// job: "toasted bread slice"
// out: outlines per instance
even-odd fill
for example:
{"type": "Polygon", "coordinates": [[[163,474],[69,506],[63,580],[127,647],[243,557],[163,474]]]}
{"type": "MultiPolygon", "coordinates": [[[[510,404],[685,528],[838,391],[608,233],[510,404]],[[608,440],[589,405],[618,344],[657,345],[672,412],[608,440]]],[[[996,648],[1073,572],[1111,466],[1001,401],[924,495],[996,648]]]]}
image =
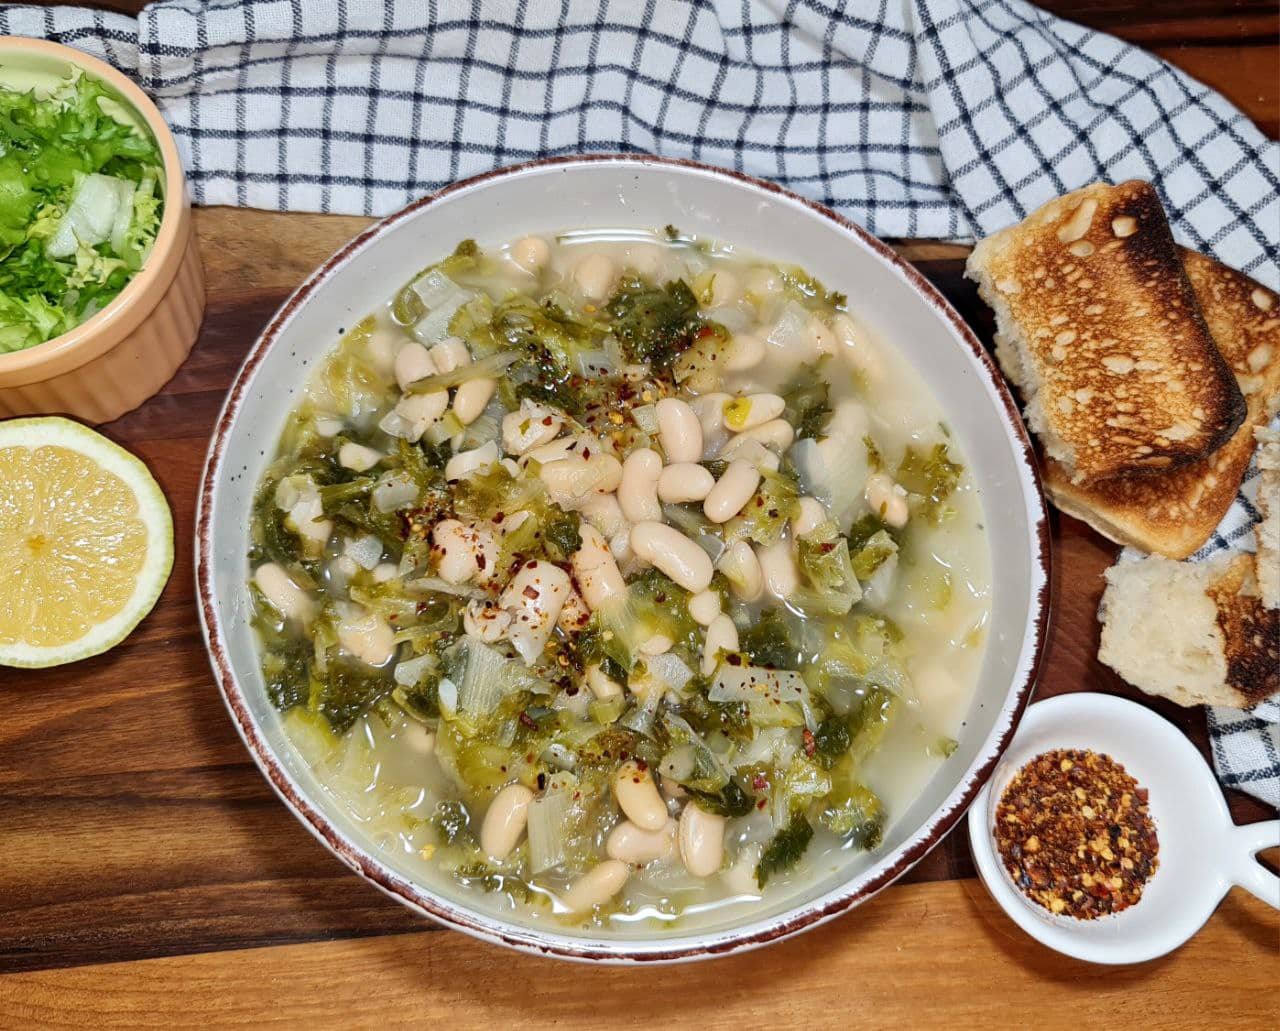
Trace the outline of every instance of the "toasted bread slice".
{"type": "Polygon", "coordinates": [[[1255,431],[1258,442],[1258,465],[1260,473],[1256,502],[1260,518],[1254,529],[1256,541],[1256,574],[1263,603],[1270,609],[1280,608],[1280,432],[1259,426],[1255,431]]]}
{"type": "Polygon", "coordinates": [[[1280,402],[1280,297],[1240,273],[1195,252],[1182,251],[1185,268],[1216,345],[1237,379],[1246,400],[1246,420],[1227,443],[1208,457],[1178,469],[1076,484],[1058,462],[1047,461],[1044,482],[1051,499],[1061,510],[1083,520],[1114,541],[1173,558],[1185,558],[1200,548],[1225,516],[1235,497],[1255,447],[1254,428],[1267,422],[1280,402]]]}
{"type": "Polygon", "coordinates": [[[1170,699],[1182,705],[1211,704],[1246,708],[1280,691],[1280,613],[1262,606],[1253,576],[1253,557],[1237,552],[1199,563],[1175,562],[1158,556],[1116,565],[1106,571],[1107,584],[1100,611],[1102,630],[1099,658],[1130,683],[1148,693],[1170,699]]]}
{"type": "Polygon", "coordinates": [[[1212,342],[1156,194],[1148,182],[1132,181],[1119,185],[1093,184],[1050,202],[1021,222],[979,242],[969,257],[966,274],[978,282],[980,294],[997,314],[996,353],[1006,373],[1023,392],[1028,421],[1047,451],[1076,483],[1144,471],[1176,468],[1203,458],[1230,438],[1246,415],[1239,387],[1212,342]]]}

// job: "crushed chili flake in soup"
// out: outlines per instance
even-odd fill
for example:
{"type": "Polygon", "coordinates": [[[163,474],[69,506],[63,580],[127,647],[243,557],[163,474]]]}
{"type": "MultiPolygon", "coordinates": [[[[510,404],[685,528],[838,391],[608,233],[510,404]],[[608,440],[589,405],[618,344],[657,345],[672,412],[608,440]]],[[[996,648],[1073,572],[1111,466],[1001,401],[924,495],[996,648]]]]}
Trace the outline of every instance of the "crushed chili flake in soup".
{"type": "Polygon", "coordinates": [[[1137,903],[1158,865],[1158,836],[1148,808],[1148,794],[1121,765],[1107,755],[1083,750],[1056,750],[1040,754],[1018,771],[1007,787],[997,808],[994,829],[999,852],[1010,876],[1028,898],[1052,912],[1087,920],[1122,911],[1137,903]]]}

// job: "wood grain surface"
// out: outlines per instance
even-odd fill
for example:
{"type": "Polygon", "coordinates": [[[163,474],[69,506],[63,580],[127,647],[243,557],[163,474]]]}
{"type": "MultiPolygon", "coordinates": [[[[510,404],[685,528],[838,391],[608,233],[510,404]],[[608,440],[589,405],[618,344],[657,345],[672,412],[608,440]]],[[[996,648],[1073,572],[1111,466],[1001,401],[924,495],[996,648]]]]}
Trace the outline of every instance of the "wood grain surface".
{"type": "Polygon", "coordinates": [[[14,1027],[155,1029],[195,1025],[207,1030],[270,1027],[445,1027],[451,1030],[555,1027],[563,1030],[643,1027],[735,1031],[760,1029],[1005,1028],[1072,1029],[1275,1028],[1274,912],[1248,895],[1232,895],[1198,937],[1172,956],[1142,966],[1106,969],[1063,958],[1018,932],[975,881],[961,881],[892,888],[845,918],[769,949],[696,965],[632,968],[571,966],[495,949],[454,934],[410,934],[11,975],[0,981],[0,1001],[14,1027]]]}
{"type": "MultiPolygon", "coordinates": [[[[534,960],[435,930],[352,875],[323,849],[280,804],[248,759],[212,683],[196,620],[191,562],[193,507],[208,437],[227,386],[262,325],[300,278],[363,225],[364,219],[206,209],[195,216],[210,287],[207,321],[192,356],[159,396],[104,430],[146,460],[172,502],[177,534],[175,571],[157,608],[132,637],[110,654],[60,670],[0,673],[0,1026],[230,1026],[449,1022],[453,1026],[601,1026],[604,999],[613,1024],[643,1013],[645,1021],[732,1028],[772,1025],[1061,1026],[1120,1021],[1145,1027],[1220,1025],[1274,1028],[1280,1015],[1280,921],[1260,903],[1235,890],[1197,938],[1172,957],[1137,968],[1104,971],[1052,955],[1015,929],[975,882],[962,824],[901,883],[841,920],[780,946],[715,963],[665,970],[592,970],[534,960]]],[[[1047,0],[1054,12],[1152,48],[1223,91],[1274,138],[1280,128],[1280,71],[1274,2],[1047,0]]],[[[1054,516],[1056,615],[1039,698],[1082,688],[1138,697],[1096,661],[1099,579],[1117,549],[1071,518],[1054,516]]],[[[948,295],[979,332],[989,336],[989,316],[962,275],[964,248],[911,241],[896,246],[948,295]]],[[[1206,749],[1203,712],[1146,700],[1206,749]]],[[[1274,816],[1258,802],[1232,791],[1228,796],[1237,823],[1274,816]]],[[[136,10],[134,0],[102,5],[136,10]]]]}

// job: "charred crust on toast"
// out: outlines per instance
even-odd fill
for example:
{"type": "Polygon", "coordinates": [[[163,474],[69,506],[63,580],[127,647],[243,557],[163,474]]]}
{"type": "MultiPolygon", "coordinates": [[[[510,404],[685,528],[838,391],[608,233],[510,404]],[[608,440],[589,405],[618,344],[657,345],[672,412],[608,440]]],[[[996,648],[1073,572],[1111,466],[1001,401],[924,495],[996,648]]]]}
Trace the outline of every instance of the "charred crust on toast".
{"type": "Polygon", "coordinates": [[[1246,417],[1245,401],[1228,367],[1216,350],[1154,189],[1147,182],[1133,181],[1116,186],[1094,184],[1050,202],[1022,222],[979,243],[967,268],[998,316],[997,355],[1026,398],[1028,418],[1052,454],[1076,481],[1166,471],[1195,463],[1228,440],[1246,417]]]}
{"type": "Polygon", "coordinates": [[[1246,405],[1246,421],[1224,445],[1200,461],[1169,471],[1073,483],[1063,467],[1051,460],[1046,462],[1044,486],[1059,509],[1084,520],[1112,540],[1173,558],[1185,558],[1201,548],[1233,503],[1255,447],[1254,428],[1265,424],[1280,397],[1280,296],[1248,277],[1205,256],[1183,249],[1180,253],[1207,326],[1219,353],[1240,384],[1246,405]]]}
{"type": "Polygon", "coordinates": [[[1257,595],[1248,589],[1251,585],[1253,562],[1248,554],[1240,554],[1227,568],[1223,576],[1207,585],[1206,594],[1213,600],[1217,613],[1217,624],[1222,636],[1227,669],[1226,684],[1242,696],[1242,705],[1249,706],[1280,691],[1280,611],[1265,608],[1257,595]]]}

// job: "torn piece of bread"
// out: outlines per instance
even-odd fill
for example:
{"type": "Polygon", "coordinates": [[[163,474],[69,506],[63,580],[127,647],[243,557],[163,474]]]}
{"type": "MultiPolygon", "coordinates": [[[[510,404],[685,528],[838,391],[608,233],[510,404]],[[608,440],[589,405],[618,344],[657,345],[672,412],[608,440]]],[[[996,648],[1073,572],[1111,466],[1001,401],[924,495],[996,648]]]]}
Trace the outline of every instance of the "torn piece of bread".
{"type": "Polygon", "coordinates": [[[1202,458],[1228,440],[1246,415],[1239,387],[1209,336],[1155,190],[1146,182],[1132,181],[1119,185],[1093,184],[1050,202],[1021,222],[979,242],[968,259],[966,274],[978,282],[980,294],[996,313],[996,357],[1025,398],[1027,420],[1051,458],[1058,460],[1074,483],[1185,465],[1202,458]]]}
{"type": "Polygon", "coordinates": [[[1280,297],[1246,276],[1198,253],[1182,250],[1184,266],[1217,347],[1234,374],[1246,400],[1246,420],[1227,443],[1206,458],[1177,469],[1075,484],[1062,466],[1050,459],[1046,464],[1044,486],[1057,508],[1086,522],[1112,540],[1172,558],[1186,558],[1205,543],[1232,505],[1255,448],[1254,428],[1267,422],[1280,402],[1280,297]]]}
{"type": "Polygon", "coordinates": [[[1254,528],[1256,541],[1256,574],[1263,603],[1270,609],[1280,609],[1280,432],[1259,426],[1255,431],[1259,447],[1257,461],[1260,473],[1256,502],[1260,518],[1254,528]]]}
{"type": "Polygon", "coordinates": [[[1246,708],[1280,691],[1280,613],[1262,606],[1253,576],[1253,556],[1236,552],[1198,563],[1176,562],[1158,556],[1116,565],[1106,571],[1107,584],[1100,611],[1102,630],[1099,658],[1130,683],[1148,693],[1170,699],[1182,705],[1211,704],[1246,708]]]}

